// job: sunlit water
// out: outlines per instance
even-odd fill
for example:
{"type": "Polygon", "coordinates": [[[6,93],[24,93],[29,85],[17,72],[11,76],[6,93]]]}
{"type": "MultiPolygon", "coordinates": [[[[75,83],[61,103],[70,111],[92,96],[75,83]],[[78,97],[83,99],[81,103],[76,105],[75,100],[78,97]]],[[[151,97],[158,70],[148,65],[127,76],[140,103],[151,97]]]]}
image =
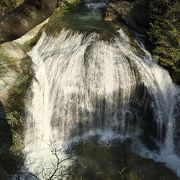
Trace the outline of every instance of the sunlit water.
{"type": "MultiPolygon", "coordinates": [[[[154,158],[155,160],[163,162],[180,176],[180,161],[178,157],[178,149],[175,153],[176,146],[179,142],[174,142],[175,111],[175,107],[179,102],[178,95],[179,89],[173,83],[167,71],[157,65],[143,46],[136,41],[132,42],[121,28],[116,37],[112,37],[110,41],[101,40],[100,35],[96,33],[85,34],[81,32],[75,32],[71,30],[62,30],[57,37],[48,36],[44,33],[37,44],[29,54],[32,57],[34,76],[27,101],[27,122],[25,134],[25,150],[26,160],[25,165],[28,170],[36,174],[42,179],[52,173],[53,163],[57,160],[52,154],[52,147],[56,147],[56,150],[64,149],[73,142],[85,140],[93,136],[100,136],[102,141],[107,142],[117,138],[123,140],[127,138],[131,138],[135,144],[134,151],[146,157],[154,158]],[[142,137],[153,139],[159,150],[149,150],[147,146],[143,144],[142,137]],[[149,120],[154,124],[154,133],[144,133],[142,129],[149,120]],[[43,168],[46,172],[45,174],[41,173],[43,168]]],[[[62,152],[59,157],[64,159],[67,155],[62,152]]],[[[72,162],[68,161],[66,165],[72,162]]]]}

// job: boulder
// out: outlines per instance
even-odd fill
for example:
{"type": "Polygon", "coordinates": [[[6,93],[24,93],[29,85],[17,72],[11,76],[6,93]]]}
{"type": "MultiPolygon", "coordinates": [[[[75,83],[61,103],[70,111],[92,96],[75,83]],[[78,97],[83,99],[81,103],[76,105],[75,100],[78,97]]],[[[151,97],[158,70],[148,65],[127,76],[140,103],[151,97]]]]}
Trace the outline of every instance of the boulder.
{"type": "Polygon", "coordinates": [[[121,1],[110,2],[106,10],[105,16],[105,20],[108,21],[120,21],[124,23],[134,30],[138,32],[139,33],[145,34],[147,30],[145,29],[147,28],[149,23],[148,12],[148,5],[147,1],[141,0],[143,1],[139,1],[131,2],[125,1],[119,0],[121,1]]]}

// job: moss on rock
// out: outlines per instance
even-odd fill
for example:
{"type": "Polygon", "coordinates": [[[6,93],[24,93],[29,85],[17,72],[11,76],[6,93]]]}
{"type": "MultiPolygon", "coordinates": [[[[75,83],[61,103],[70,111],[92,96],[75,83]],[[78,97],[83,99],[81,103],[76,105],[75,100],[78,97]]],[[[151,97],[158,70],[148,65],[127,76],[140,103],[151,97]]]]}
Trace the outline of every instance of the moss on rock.
{"type": "Polygon", "coordinates": [[[0,16],[4,15],[4,13],[5,13],[12,10],[13,9],[21,4],[24,0],[1,0],[0,3],[0,16]]]}
{"type": "Polygon", "coordinates": [[[62,22],[62,16],[73,8],[77,6],[80,2],[80,0],[66,0],[68,1],[64,1],[60,7],[55,10],[53,14],[50,18],[48,24],[46,25],[45,32],[49,35],[55,35],[59,34],[59,33],[62,29],[64,26],[64,24],[62,22]]]}
{"type": "Polygon", "coordinates": [[[78,143],[73,145],[69,151],[74,153],[78,158],[77,163],[71,167],[70,175],[69,179],[73,179],[96,180],[150,180],[154,179],[159,180],[178,180],[175,174],[161,164],[149,159],[143,158],[138,155],[134,154],[131,150],[131,140],[128,139],[124,141],[117,140],[113,140],[110,144],[104,144],[99,143],[98,138],[99,137],[91,139],[87,142],[78,143]]]}
{"type": "MultiPolygon", "coordinates": [[[[26,92],[31,80],[31,76],[29,71],[30,69],[31,63],[31,59],[27,57],[21,60],[20,65],[21,72],[16,80],[16,83],[12,83],[14,84],[10,87],[6,93],[8,93],[8,97],[6,101],[4,103],[4,109],[6,116],[6,120],[8,123],[11,130],[12,136],[12,140],[7,148],[3,150],[5,151],[1,151],[0,156],[0,163],[5,170],[11,175],[15,174],[22,165],[23,163],[23,157],[21,151],[24,146],[23,143],[23,132],[25,120],[24,117],[24,98],[26,94],[26,92]]],[[[6,138],[10,138],[11,136],[10,135],[6,138]]],[[[5,135],[2,136],[5,137],[5,135]]]]}
{"type": "Polygon", "coordinates": [[[6,112],[8,121],[12,129],[13,133],[13,143],[11,148],[13,152],[21,149],[23,148],[23,125],[25,121],[24,118],[24,106],[25,108],[24,102],[24,98],[26,94],[27,89],[31,81],[31,76],[29,71],[31,64],[31,60],[30,58],[26,58],[21,61],[21,66],[23,73],[22,71],[21,77],[17,83],[13,85],[9,91],[9,97],[7,102],[6,103],[6,112]]]}
{"type": "MultiPolygon", "coordinates": [[[[31,60],[26,54],[22,56],[16,56],[20,58],[20,59],[12,57],[18,52],[20,47],[13,48],[9,54],[3,50],[4,46],[0,47],[0,61],[1,65],[0,73],[1,79],[4,79],[4,85],[2,82],[0,85],[7,88],[0,88],[0,100],[3,104],[4,122],[7,122],[11,133],[2,134],[2,137],[6,139],[10,139],[8,144],[5,149],[0,148],[0,163],[2,166],[8,173],[13,175],[21,166],[23,161],[23,158],[21,154],[21,151],[23,147],[23,128],[25,120],[24,119],[24,99],[26,92],[31,80],[30,68],[31,66],[31,60]]],[[[1,133],[3,133],[3,129],[8,128],[1,122],[0,127],[1,133]]],[[[19,46],[13,42],[6,45],[8,47],[11,45],[19,46]]]]}
{"type": "Polygon", "coordinates": [[[180,18],[179,14],[180,10],[180,1],[174,0],[170,1],[160,0],[126,0],[122,1],[118,0],[116,1],[112,1],[109,5],[106,12],[106,18],[111,20],[115,18],[122,21],[131,28],[140,33],[147,34],[148,38],[148,47],[152,52],[154,59],[162,66],[167,70],[168,70],[172,78],[175,83],[180,84],[180,18]],[[140,30],[143,29],[143,31],[140,30]]]}

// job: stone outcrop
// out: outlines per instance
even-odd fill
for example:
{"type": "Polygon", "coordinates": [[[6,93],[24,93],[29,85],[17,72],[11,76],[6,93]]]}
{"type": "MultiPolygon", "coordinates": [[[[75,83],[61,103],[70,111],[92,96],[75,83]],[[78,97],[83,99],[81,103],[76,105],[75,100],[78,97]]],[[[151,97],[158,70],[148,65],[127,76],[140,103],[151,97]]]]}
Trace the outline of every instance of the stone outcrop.
{"type": "Polygon", "coordinates": [[[70,151],[74,151],[75,155],[77,155],[80,160],[80,162],[76,164],[72,170],[72,176],[74,171],[76,173],[72,179],[80,179],[80,178],[89,180],[93,179],[106,180],[114,179],[113,180],[154,180],[152,179],[161,180],[165,179],[172,180],[178,180],[178,177],[170,170],[160,163],[155,162],[152,160],[141,157],[138,155],[131,152],[131,141],[127,139],[128,140],[122,141],[115,141],[111,142],[111,145],[107,144],[99,144],[97,139],[94,138],[85,143],[75,144],[70,151]]]}
{"type": "Polygon", "coordinates": [[[20,157],[13,156],[18,152],[19,153],[23,147],[22,138],[23,134],[22,128],[24,124],[23,117],[23,110],[24,108],[23,99],[26,93],[29,84],[31,79],[30,71],[31,63],[31,59],[28,57],[27,50],[30,50],[31,46],[31,42],[32,40],[34,45],[34,39],[38,35],[39,38],[41,33],[40,29],[47,22],[44,22],[23,36],[19,39],[15,41],[5,43],[0,45],[0,179],[2,178],[4,180],[8,179],[8,176],[6,176],[6,171],[12,175],[20,165],[16,162],[14,164],[14,161],[19,161],[20,157]]]}
{"type": "Polygon", "coordinates": [[[2,70],[0,67],[0,99],[2,102],[3,104],[8,98],[8,90],[22,78],[23,71],[21,67],[22,60],[26,58],[28,58],[28,56],[25,50],[24,50],[26,43],[31,41],[33,38],[37,36],[39,32],[43,25],[44,25],[48,22],[46,21],[44,21],[44,22],[40,24],[27,33],[23,36],[15,41],[5,43],[0,45],[0,66],[4,68],[2,70]]]}
{"type": "Polygon", "coordinates": [[[148,25],[149,20],[148,19],[147,8],[148,10],[148,3],[147,5],[146,1],[132,2],[124,1],[123,0],[119,1],[111,2],[108,6],[105,15],[105,20],[108,21],[121,21],[127,25],[131,28],[140,33],[141,33],[145,34],[147,30],[146,29],[148,25]]]}
{"type": "Polygon", "coordinates": [[[32,29],[36,26],[44,21],[50,16],[60,3],[62,1],[56,0],[26,0],[23,4],[16,8],[12,11],[6,14],[0,18],[0,44],[17,39],[18,38],[19,38],[32,29]]]}

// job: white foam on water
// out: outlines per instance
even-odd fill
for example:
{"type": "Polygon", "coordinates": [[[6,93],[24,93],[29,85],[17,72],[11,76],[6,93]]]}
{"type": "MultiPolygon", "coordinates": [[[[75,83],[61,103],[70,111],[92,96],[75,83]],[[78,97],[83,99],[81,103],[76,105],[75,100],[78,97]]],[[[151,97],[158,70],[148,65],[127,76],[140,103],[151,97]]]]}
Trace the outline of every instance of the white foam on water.
{"type": "MultiPolygon", "coordinates": [[[[134,115],[132,111],[130,103],[134,92],[140,81],[146,87],[153,98],[153,102],[152,106],[155,111],[155,118],[158,134],[158,140],[162,145],[161,155],[156,160],[167,163],[167,166],[174,170],[178,174],[180,170],[178,157],[174,152],[173,128],[174,122],[173,112],[175,101],[176,89],[167,71],[157,65],[152,59],[150,54],[141,46],[137,44],[138,48],[144,54],[140,56],[135,52],[128,37],[122,30],[119,30],[119,35],[110,42],[100,40],[98,34],[94,33],[87,35],[69,30],[62,30],[58,38],[48,36],[44,33],[37,44],[29,54],[33,62],[34,78],[31,86],[28,104],[27,122],[25,134],[25,141],[26,167],[31,171],[37,173],[41,170],[42,164],[45,164],[44,170],[49,166],[48,163],[52,164],[53,158],[52,153],[50,150],[51,143],[56,144],[58,148],[63,148],[66,144],[79,141],[97,135],[101,136],[101,140],[105,142],[117,138],[121,139],[130,137],[131,124],[129,122],[134,121],[134,115]],[[165,143],[163,144],[163,124],[167,127],[165,143]],[[137,79],[136,70],[140,79],[137,79]],[[46,161],[42,163],[41,160],[46,161]]],[[[151,156],[153,159],[153,152],[151,152],[151,156]]],[[[59,155],[64,158],[64,154],[59,155]]],[[[146,153],[140,153],[145,156],[146,153]]]]}

